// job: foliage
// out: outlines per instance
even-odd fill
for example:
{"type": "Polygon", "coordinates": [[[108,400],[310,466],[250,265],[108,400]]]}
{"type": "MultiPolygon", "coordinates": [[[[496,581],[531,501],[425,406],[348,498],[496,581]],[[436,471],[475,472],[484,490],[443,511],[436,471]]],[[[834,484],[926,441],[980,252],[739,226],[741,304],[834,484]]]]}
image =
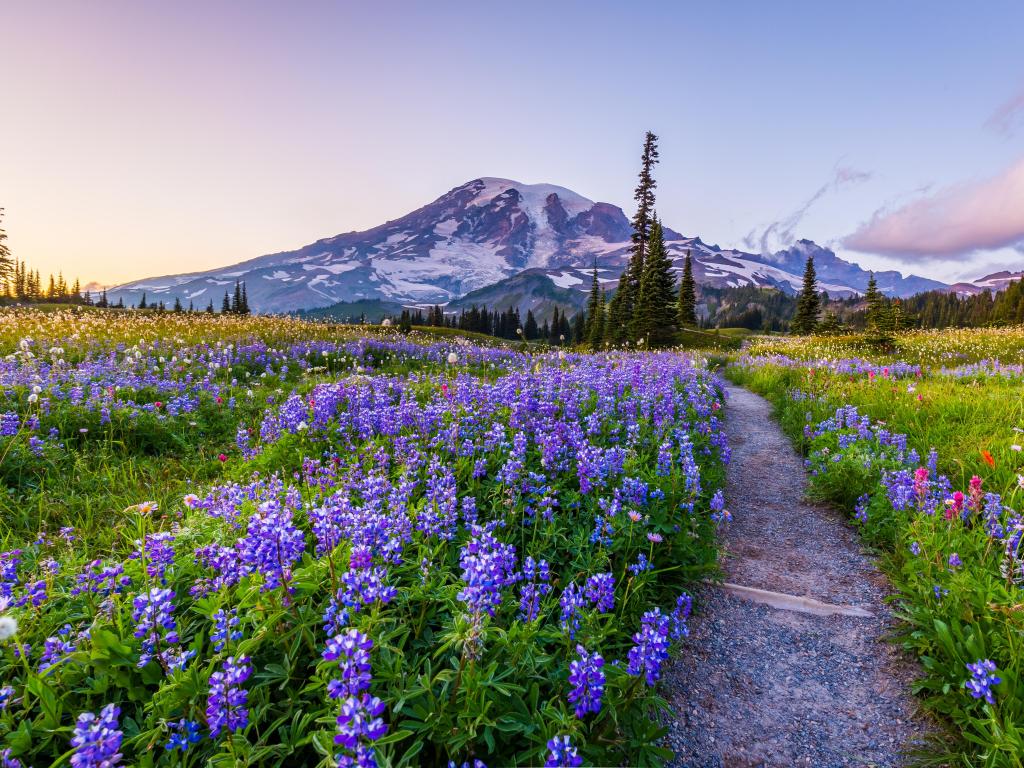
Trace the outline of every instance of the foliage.
{"type": "Polygon", "coordinates": [[[662,759],[656,683],[670,645],[683,637],[690,600],[679,590],[715,572],[714,527],[708,509],[727,452],[719,427],[719,382],[699,361],[672,354],[531,354],[451,340],[273,318],[133,312],[0,311],[6,410],[0,417],[1,468],[10,494],[0,564],[0,755],[34,765],[105,759],[140,765],[333,765],[356,759],[397,766],[485,760],[504,764],[540,764],[555,750],[601,764],[654,764],[662,759]]]}

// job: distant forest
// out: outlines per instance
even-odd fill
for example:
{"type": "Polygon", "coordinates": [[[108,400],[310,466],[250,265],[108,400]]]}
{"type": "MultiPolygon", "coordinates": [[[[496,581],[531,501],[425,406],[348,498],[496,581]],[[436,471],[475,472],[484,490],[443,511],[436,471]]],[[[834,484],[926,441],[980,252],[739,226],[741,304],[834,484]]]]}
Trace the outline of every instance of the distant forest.
{"type": "MultiPolygon", "coordinates": [[[[994,293],[987,290],[975,295],[963,296],[943,291],[929,291],[906,298],[881,298],[880,302],[893,316],[893,322],[900,328],[939,328],[1024,324],[1024,281],[1009,283],[1006,290],[994,293]]],[[[776,288],[746,287],[720,289],[704,287],[698,289],[700,323],[703,328],[742,327],[757,331],[787,331],[796,311],[799,296],[786,294],[776,288]]],[[[821,300],[821,320],[828,330],[848,330],[858,332],[867,329],[869,310],[867,298],[863,296],[835,300],[822,293],[821,300]]]]}

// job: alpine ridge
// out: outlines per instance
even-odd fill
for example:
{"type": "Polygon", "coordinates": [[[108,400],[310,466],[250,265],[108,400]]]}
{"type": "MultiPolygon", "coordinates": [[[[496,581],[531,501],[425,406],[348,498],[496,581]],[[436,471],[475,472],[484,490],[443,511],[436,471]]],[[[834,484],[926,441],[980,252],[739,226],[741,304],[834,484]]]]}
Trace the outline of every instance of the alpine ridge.
{"type": "MultiPolygon", "coordinates": [[[[148,301],[204,307],[212,300],[217,308],[225,290],[231,291],[236,280],[246,282],[250,306],[259,313],[285,312],[329,306],[339,302],[378,301],[410,305],[439,304],[457,306],[480,294],[501,307],[511,300],[503,286],[512,280],[515,303],[524,311],[551,299],[582,305],[595,261],[601,283],[612,290],[628,260],[631,229],[624,211],[613,204],[592,201],[566,188],[550,184],[525,184],[509,179],[482,177],[458,186],[421,208],[369,230],[339,234],[292,251],[270,254],[221,269],[143,279],[109,289],[109,299],[134,306],[145,292],[148,301]]],[[[849,296],[865,290],[869,272],[806,239],[768,256],[717,247],[665,227],[666,248],[678,271],[690,249],[697,283],[717,287],[750,285],[776,287],[791,293],[799,289],[805,257],[814,255],[821,287],[832,296],[849,296]]],[[[900,296],[947,286],[935,280],[884,271],[876,275],[881,291],[900,296]]]]}

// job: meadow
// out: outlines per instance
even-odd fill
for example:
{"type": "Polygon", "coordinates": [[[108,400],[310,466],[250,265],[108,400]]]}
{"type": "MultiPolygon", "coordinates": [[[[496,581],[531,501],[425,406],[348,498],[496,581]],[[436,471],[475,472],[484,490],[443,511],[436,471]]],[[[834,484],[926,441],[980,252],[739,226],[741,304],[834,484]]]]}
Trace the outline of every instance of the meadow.
{"type": "Polygon", "coordinates": [[[1020,515],[1024,499],[1024,328],[1004,328],[905,333],[883,348],[857,337],[753,338],[730,363],[726,375],[770,399],[787,433],[805,454],[813,493],[844,508],[869,545],[877,548],[896,591],[894,602],[902,621],[897,641],[920,659],[924,673],[914,689],[946,729],[921,758],[923,765],[1018,766],[1024,764],[1024,603],[1021,587],[1024,582],[1024,523],[1020,515]]]}
{"type": "Polygon", "coordinates": [[[306,323],[297,320],[135,312],[0,310],[0,765],[218,765],[503,765],[656,764],[671,755],[660,745],[658,680],[672,649],[686,640],[690,585],[716,572],[715,535],[728,450],[720,428],[721,382],[700,357],[671,353],[576,354],[567,350],[478,345],[463,338],[306,323]]]}

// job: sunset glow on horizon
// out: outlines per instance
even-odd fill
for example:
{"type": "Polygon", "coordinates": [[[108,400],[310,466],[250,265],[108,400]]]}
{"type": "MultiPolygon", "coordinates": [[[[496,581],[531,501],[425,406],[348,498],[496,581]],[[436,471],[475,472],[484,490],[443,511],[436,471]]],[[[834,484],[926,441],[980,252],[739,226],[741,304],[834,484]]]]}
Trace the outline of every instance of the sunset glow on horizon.
{"type": "Polygon", "coordinates": [[[0,62],[7,77],[0,133],[0,204],[13,255],[35,267],[109,285],[148,276],[211,269],[393,220],[474,177],[493,176],[560,185],[631,212],[639,142],[648,128],[661,136],[663,161],[657,173],[659,214],[673,229],[727,246],[786,245],[779,235],[810,238],[869,268],[893,268],[950,281],[1020,264],[1024,229],[1024,66],[1018,54],[1024,7],[1008,2],[975,7],[870,5],[849,9],[804,2],[769,8],[751,2],[730,10],[694,4],[524,3],[502,7],[463,3],[307,4],[301,6],[59,2],[8,7],[0,62]],[[919,237],[910,220],[960,221],[950,240],[939,227],[916,251],[905,239],[919,237]],[[986,220],[991,190],[1006,198],[997,223],[986,220]]]}

